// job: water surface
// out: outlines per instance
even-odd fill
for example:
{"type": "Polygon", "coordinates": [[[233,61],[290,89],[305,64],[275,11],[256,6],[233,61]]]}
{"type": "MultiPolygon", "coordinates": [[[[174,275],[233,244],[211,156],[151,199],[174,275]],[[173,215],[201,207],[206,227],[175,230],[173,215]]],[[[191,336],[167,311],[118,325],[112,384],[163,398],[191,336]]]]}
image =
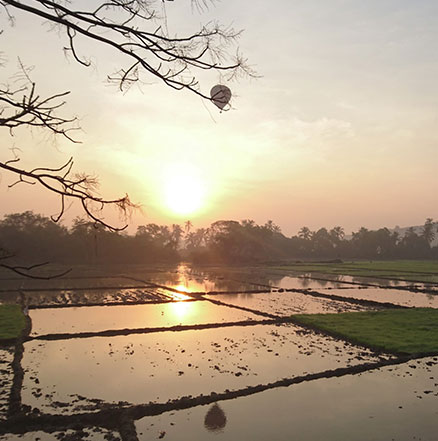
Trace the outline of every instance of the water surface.
{"type": "Polygon", "coordinates": [[[346,312],[370,310],[372,308],[345,302],[313,297],[305,294],[293,292],[273,292],[271,293],[243,294],[227,294],[205,295],[206,298],[219,300],[227,304],[250,308],[255,310],[282,316],[288,316],[292,314],[305,313],[331,313],[346,312]]]}
{"type": "Polygon", "coordinates": [[[114,337],[101,337],[43,342],[31,341],[26,343],[23,361],[25,372],[23,402],[46,412],[69,412],[93,409],[100,404],[100,400],[111,403],[124,402],[133,403],[164,402],[184,396],[217,393],[275,381],[283,378],[287,378],[378,360],[370,351],[361,349],[347,343],[318,335],[295,326],[253,325],[253,326],[170,332],[114,337]]]}
{"type": "Polygon", "coordinates": [[[279,441],[338,441],[343,440],[366,441],[410,441],[414,440],[436,441],[438,427],[438,359],[430,358],[393,367],[388,367],[354,376],[348,375],[340,378],[322,379],[267,391],[250,396],[221,402],[215,405],[201,406],[187,410],[171,412],[152,418],[144,418],[136,423],[139,441],[157,438],[164,431],[166,440],[173,441],[239,441],[243,440],[260,441],[272,440],[279,441]],[[215,418],[209,417],[212,412],[215,418]]]}
{"type": "Polygon", "coordinates": [[[184,301],[159,304],[139,305],[125,305],[78,307],[30,310],[30,315],[32,322],[31,336],[35,336],[56,333],[71,333],[143,328],[168,327],[179,325],[190,325],[212,323],[222,323],[249,320],[259,320],[264,318],[251,313],[213,304],[207,301],[184,301]]]}

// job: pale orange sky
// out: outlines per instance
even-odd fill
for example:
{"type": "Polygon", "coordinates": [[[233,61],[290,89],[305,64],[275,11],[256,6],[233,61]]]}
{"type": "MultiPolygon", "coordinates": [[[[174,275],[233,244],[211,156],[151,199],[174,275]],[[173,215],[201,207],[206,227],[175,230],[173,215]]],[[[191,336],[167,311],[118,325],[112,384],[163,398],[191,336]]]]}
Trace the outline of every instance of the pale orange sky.
{"type": "MultiPolygon", "coordinates": [[[[6,132],[1,134],[1,160],[9,159],[11,145],[21,148],[23,164],[58,165],[73,154],[78,170],[96,174],[101,179],[101,195],[112,197],[127,193],[144,208],[132,216],[132,228],[145,223],[182,223],[189,218],[197,228],[219,219],[253,219],[260,224],[271,218],[289,236],[305,225],[312,229],[342,225],[348,232],[363,227],[419,225],[428,217],[438,218],[438,145],[437,141],[438,103],[437,80],[438,76],[438,4],[433,1],[371,1],[335,0],[279,1],[272,5],[259,1],[219,2],[203,15],[191,11],[188,0],[166,3],[169,30],[177,32],[197,29],[200,23],[213,19],[245,30],[238,45],[262,78],[228,83],[233,93],[233,110],[221,113],[211,104],[187,92],[175,92],[154,80],[123,95],[105,84],[106,75],[112,72],[120,59],[110,50],[88,44],[81,47],[94,60],[94,67],[87,69],[63,57],[63,40],[39,22],[18,14],[16,27],[10,28],[3,13],[0,17],[0,43],[8,64],[0,70],[3,82],[15,68],[18,55],[26,65],[36,65],[32,75],[42,90],[51,93],[68,90],[72,93],[64,113],[79,115],[83,131],[77,135],[83,144],[72,145],[60,140],[55,146],[37,133],[18,132],[12,140],[6,132]],[[170,176],[180,175],[180,182],[186,182],[187,170],[194,181],[191,185],[200,187],[200,210],[191,214],[176,215],[167,208],[170,176]]],[[[30,209],[46,215],[56,213],[57,199],[36,187],[6,188],[13,178],[2,171],[0,185],[0,214],[30,209]]],[[[207,93],[218,80],[218,75],[201,76],[201,89],[207,93]]],[[[66,222],[80,212],[73,206],[66,215],[66,222]]]]}

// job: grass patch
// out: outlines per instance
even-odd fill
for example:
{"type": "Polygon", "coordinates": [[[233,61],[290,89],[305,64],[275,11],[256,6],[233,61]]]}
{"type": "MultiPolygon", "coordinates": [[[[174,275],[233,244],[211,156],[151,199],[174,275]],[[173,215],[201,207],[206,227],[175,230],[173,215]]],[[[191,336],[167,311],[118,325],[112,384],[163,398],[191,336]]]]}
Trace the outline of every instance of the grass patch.
{"type": "Polygon", "coordinates": [[[314,272],[333,275],[348,275],[353,276],[394,278],[395,279],[410,281],[420,281],[425,282],[438,283],[438,261],[401,260],[395,261],[357,261],[338,263],[315,263],[311,262],[283,265],[277,268],[283,270],[289,270],[307,273],[308,272],[314,272]]]}
{"type": "Polygon", "coordinates": [[[330,314],[304,314],[291,316],[294,321],[324,331],[352,342],[376,349],[398,354],[433,354],[438,353],[438,310],[430,308],[418,308],[402,310],[392,310],[330,314]]]}
{"type": "Polygon", "coordinates": [[[16,339],[24,328],[25,326],[25,317],[19,305],[13,305],[8,304],[4,305],[0,305],[0,340],[9,340],[16,339]]]}

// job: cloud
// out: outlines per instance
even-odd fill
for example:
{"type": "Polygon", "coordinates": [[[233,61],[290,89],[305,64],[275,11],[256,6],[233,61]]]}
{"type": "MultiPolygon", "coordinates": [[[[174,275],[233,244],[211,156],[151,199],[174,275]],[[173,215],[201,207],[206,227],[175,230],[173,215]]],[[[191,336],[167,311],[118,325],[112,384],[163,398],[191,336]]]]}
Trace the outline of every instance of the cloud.
{"type": "Polygon", "coordinates": [[[264,136],[275,140],[280,146],[307,147],[317,148],[347,140],[354,137],[355,133],[351,123],[347,121],[324,117],[312,121],[308,121],[297,118],[272,120],[261,124],[261,128],[264,136]]]}

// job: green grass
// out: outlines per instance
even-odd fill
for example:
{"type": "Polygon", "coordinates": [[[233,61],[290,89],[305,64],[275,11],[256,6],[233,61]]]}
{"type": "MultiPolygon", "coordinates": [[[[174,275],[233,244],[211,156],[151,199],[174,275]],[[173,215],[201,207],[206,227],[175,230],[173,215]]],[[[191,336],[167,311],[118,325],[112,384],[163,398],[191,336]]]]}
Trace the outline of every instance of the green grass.
{"type": "Polygon", "coordinates": [[[370,277],[380,277],[411,281],[433,282],[438,283],[438,261],[404,260],[398,260],[396,261],[357,261],[338,263],[316,263],[308,262],[278,266],[277,268],[283,270],[289,270],[301,272],[316,272],[324,274],[337,275],[344,275],[370,277]]]}
{"type": "Polygon", "coordinates": [[[0,305],[0,340],[9,340],[16,339],[24,328],[25,326],[25,317],[21,310],[21,307],[18,305],[14,305],[7,304],[3,305],[0,305]]]}
{"type": "Polygon", "coordinates": [[[398,354],[427,354],[438,353],[438,310],[430,308],[419,308],[417,309],[410,309],[344,313],[336,314],[305,314],[292,316],[294,321],[324,331],[352,342],[376,349],[398,354]]]}

